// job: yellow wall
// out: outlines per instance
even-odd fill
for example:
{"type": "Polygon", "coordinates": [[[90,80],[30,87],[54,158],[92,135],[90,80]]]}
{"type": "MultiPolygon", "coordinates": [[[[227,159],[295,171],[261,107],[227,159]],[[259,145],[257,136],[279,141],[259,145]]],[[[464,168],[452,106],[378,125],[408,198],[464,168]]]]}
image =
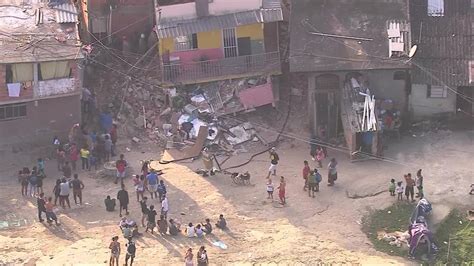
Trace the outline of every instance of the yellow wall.
{"type": "Polygon", "coordinates": [[[204,49],[221,48],[223,44],[222,43],[222,31],[220,30],[214,30],[216,31],[205,32],[201,32],[197,33],[198,39],[198,49],[204,49]]]}
{"type": "MultiPolygon", "coordinates": [[[[222,38],[222,30],[214,30],[216,31],[202,32],[197,33],[198,39],[198,49],[208,49],[219,48],[223,47],[222,38]]],[[[237,38],[244,37],[249,37],[253,40],[263,40],[264,38],[262,24],[253,24],[241,26],[236,28],[236,32],[237,38]]],[[[160,39],[160,55],[167,51],[174,52],[174,38],[166,38],[164,39],[160,39]]]]}
{"type": "Polygon", "coordinates": [[[252,41],[253,40],[263,40],[264,38],[262,24],[253,24],[249,25],[246,25],[238,27],[237,26],[236,32],[237,38],[246,37],[250,37],[252,41]]]}
{"type": "Polygon", "coordinates": [[[174,50],[174,39],[172,38],[164,38],[159,40],[160,44],[159,43],[160,50],[160,54],[164,54],[166,51],[173,52],[174,50]]]}

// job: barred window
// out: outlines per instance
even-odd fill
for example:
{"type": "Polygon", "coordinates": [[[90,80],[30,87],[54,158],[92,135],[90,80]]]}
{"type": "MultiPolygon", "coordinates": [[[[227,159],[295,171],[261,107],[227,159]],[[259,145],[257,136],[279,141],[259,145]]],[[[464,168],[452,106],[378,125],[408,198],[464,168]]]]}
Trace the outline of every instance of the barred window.
{"type": "Polygon", "coordinates": [[[184,51],[196,49],[198,48],[198,45],[197,34],[193,33],[195,34],[192,34],[184,36],[179,36],[174,39],[175,43],[175,47],[176,51],[184,51]]]}
{"type": "Polygon", "coordinates": [[[27,116],[27,110],[26,103],[22,103],[18,104],[14,104],[0,105],[0,121],[3,120],[10,120],[25,117],[27,116]]]}

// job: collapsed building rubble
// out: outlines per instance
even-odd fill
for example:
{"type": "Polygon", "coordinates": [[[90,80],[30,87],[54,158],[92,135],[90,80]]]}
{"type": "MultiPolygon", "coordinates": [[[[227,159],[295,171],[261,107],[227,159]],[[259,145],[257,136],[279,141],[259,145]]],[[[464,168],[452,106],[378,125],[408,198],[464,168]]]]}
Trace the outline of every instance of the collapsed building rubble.
{"type": "MultiPolygon", "coordinates": [[[[175,149],[183,151],[185,155],[198,156],[203,146],[211,147],[213,153],[218,151],[224,154],[246,151],[245,143],[258,142],[267,145],[274,140],[265,140],[253,126],[238,119],[237,114],[250,112],[261,106],[274,104],[271,79],[266,76],[214,82],[199,85],[170,88],[161,88],[153,77],[141,77],[139,81],[126,77],[112,78],[101,77],[96,90],[98,106],[102,106],[100,112],[109,116],[120,125],[122,134],[128,137],[131,142],[137,144],[150,141],[168,149],[175,149]],[[103,80],[113,80],[107,83],[103,80]]],[[[265,136],[265,131],[260,133],[265,136]]]]}

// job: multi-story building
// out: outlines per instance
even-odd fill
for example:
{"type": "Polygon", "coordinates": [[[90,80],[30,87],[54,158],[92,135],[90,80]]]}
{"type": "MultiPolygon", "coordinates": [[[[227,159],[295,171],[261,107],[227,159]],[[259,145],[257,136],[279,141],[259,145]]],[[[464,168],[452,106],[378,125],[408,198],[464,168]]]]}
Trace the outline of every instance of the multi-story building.
{"type": "Polygon", "coordinates": [[[418,48],[413,60],[412,80],[413,84],[410,99],[410,105],[416,118],[422,118],[441,113],[456,113],[460,116],[466,116],[471,118],[474,113],[474,86],[474,39],[473,35],[474,27],[474,0],[411,0],[410,4],[412,35],[413,43],[417,44],[418,48]]]}
{"type": "Polygon", "coordinates": [[[410,64],[407,59],[411,49],[410,22],[408,8],[408,0],[381,1],[375,0],[327,1],[323,0],[299,0],[291,2],[290,29],[290,71],[304,74],[308,82],[307,92],[310,132],[314,137],[327,140],[334,139],[344,133],[347,145],[351,154],[358,151],[381,154],[379,136],[382,129],[392,128],[398,130],[399,125],[390,122],[407,116],[410,81],[410,64]],[[366,110],[361,93],[365,93],[368,88],[375,99],[375,125],[368,131],[362,115],[366,110]]]}
{"type": "Polygon", "coordinates": [[[69,0],[53,1],[48,4],[32,0],[5,0],[0,7],[0,145],[10,145],[50,141],[54,135],[66,136],[71,125],[80,121],[81,108],[80,104],[81,84],[81,70],[78,64],[82,57],[81,46],[77,32],[77,25],[78,17],[76,8],[69,0]]]}
{"type": "Polygon", "coordinates": [[[159,49],[162,61],[162,81],[166,84],[192,84],[260,75],[281,74],[280,56],[278,44],[278,22],[283,20],[282,8],[279,0],[198,0],[190,2],[167,5],[156,5],[156,31],[159,41],[159,49]]]}

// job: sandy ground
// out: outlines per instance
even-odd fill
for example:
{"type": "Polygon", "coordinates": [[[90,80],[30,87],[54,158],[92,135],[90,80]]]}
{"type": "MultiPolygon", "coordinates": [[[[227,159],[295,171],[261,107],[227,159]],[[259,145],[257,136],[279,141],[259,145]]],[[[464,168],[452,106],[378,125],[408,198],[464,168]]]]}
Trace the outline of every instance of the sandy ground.
{"type": "MultiPolygon", "coordinates": [[[[163,178],[168,186],[170,205],[169,216],[183,223],[198,223],[208,218],[214,221],[221,212],[227,217],[230,231],[215,230],[214,234],[201,239],[194,239],[146,234],[137,240],[137,265],[182,265],[185,249],[192,246],[195,251],[202,245],[207,246],[211,264],[264,265],[282,265],[328,263],[356,263],[377,265],[414,263],[402,258],[389,256],[375,251],[360,229],[360,218],[372,208],[383,208],[396,201],[386,192],[370,198],[350,199],[348,195],[366,196],[387,189],[390,178],[401,179],[405,172],[415,173],[418,168],[424,168],[426,198],[434,203],[435,219],[441,220],[453,206],[473,206],[474,197],[467,195],[469,185],[474,182],[474,168],[472,164],[474,131],[440,132],[422,137],[404,137],[401,142],[391,145],[386,155],[402,164],[374,161],[350,163],[344,153],[329,152],[339,160],[339,178],[335,187],[323,186],[315,199],[309,198],[302,188],[301,168],[303,160],[308,160],[308,144],[287,139],[278,148],[281,161],[278,171],[287,178],[288,205],[283,207],[266,199],[265,186],[265,177],[268,166],[268,155],[261,155],[239,171],[250,171],[253,185],[244,187],[231,184],[229,177],[222,174],[204,178],[192,172],[202,166],[200,161],[163,165],[163,178]],[[224,242],[228,247],[225,251],[211,244],[218,240],[224,242]]],[[[48,226],[37,221],[35,200],[22,197],[14,172],[26,162],[31,165],[34,154],[19,153],[2,158],[0,197],[0,220],[20,221],[21,226],[0,230],[0,264],[8,263],[34,265],[93,265],[107,263],[109,256],[108,244],[112,236],[121,235],[117,224],[119,220],[118,212],[107,213],[103,205],[103,199],[109,194],[115,197],[119,186],[112,183],[112,178],[100,178],[93,172],[78,172],[85,184],[84,197],[85,204],[60,211],[61,226],[48,226]]],[[[161,157],[160,151],[151,146],[141,145],[124,154],[137,173],[139,167],[139,160],[161,157]]],[[[44,186],[46,194],[51,194],[54,180],[60,175],[55,168],[54,160],[47,164],[47,176],[44,186]]],[[[139,205],[135,200],[130,180],[126,180],[126,184],[131,194],[131,217],[139,221],[140,215],[139,205]]],[[[247,160],[252,154],[242,153],[225,162],[224,168],[247,160]]],[[[181,156],[175,152],[164,154],[165,159],[181,156]]],[[[123,250],[120,261],[124,260],[123,250]]],[[[122,236],[119,242],[125,243],[122,236]]]]}

